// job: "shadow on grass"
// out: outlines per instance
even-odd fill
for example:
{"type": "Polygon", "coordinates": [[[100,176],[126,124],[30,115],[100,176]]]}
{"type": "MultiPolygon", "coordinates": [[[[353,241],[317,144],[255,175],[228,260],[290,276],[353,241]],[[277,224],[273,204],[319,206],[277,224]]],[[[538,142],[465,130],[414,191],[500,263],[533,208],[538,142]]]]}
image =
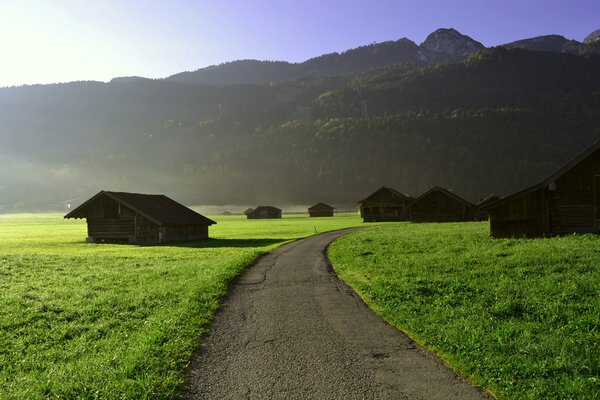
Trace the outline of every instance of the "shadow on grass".
{"type": "Polygon", "coordinates": [[[288,241],[289,239],[257,238],[247,239],[216,239],[211,238],[199,241],[170,243],[161,244],[160,246],[191,248],[235,248],[258,247],[266,247],[288,241]]]}

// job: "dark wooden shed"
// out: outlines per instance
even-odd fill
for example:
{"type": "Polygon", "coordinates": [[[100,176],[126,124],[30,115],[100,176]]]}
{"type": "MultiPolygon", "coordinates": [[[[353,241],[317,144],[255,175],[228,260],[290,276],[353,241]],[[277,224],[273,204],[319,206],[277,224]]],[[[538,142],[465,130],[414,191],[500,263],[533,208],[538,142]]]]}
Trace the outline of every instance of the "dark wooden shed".
{"type": "Polygon", "coordinates": [[[64,218],[86,218],[88,229],[88,242],[117,242],[137,244],[153,244],[171,242],[193,241],[208,238],[208,227],[217,223],[163,195],[155,195],[119,192],[101,191],[66,215],[64,218]]]}
{"type": "Polygon", "coordinates": [[[407,221],[409,216],[408,211],[408,205],[411,198],[399,192],[392,188],[386,187],[382,187],[364,199],[357,202],[361,216],[364,222],[391,221],[407,221]]]}
{"type": "Polygon", "coordinates": [[[414,200],[410,205],[410,220],[413,222],[450,222],[473,221],[481,220],[480,212],[478,207],[468,201],[444,188],[436,186],[414,200]]]}
{"type": "Polygon", "coordinates": [[[487,206],[487,205],[492,203],[501,199],[501,196],[500,196],[496,194],[491,194],[490,196],[480,199],[480,200],[477,204],[477,206],[481,208],[487,206]]]}
{"type": "Polygon", "coordinates": [[[333,217],[334,215],[334,207],[331,206],[327,204],[320,202],[308,208],[309,217],[333,217]]]}
{"type": "Polygon", "coordinates": [[[268,219],[281,218],[282,210],[276,207],[270,206],[259,206],[255,208],[247,210],[246,213],[247,219],[268,219]]]}
{"type": "Polygon", "coordinates": [[[501,196],[500,196],[496,194],[492,194],[487,197],[480,199],[480,200],[477,204],[478,208],[479,206],[480,218],[481,220],[485,220],[489,218],[489,214],[488,213],[484,208],[485,206],[501,199],[501,196]]]}
{"type": "Polygon", "coordinates": [[[487,205],[482,208],[490,214],[490,232],[493,237],[537,237],[576,233],[600,232],[600,141],[597,142],[557,171],[535,185],[487,205]]]}

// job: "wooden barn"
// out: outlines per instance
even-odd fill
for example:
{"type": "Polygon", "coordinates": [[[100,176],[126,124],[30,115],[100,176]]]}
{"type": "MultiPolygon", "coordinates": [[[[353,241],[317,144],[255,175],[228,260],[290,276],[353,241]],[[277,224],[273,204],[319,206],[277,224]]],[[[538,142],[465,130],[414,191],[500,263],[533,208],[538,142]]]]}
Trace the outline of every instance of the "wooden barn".
{"type": "Polygon", "coordinates": [[[208,238],[208,227],[217,223],[163,195],[153,195],[121,192],[101,191],[66,215],[64,218],[86,218],[88,229],[88,242],[116,242],[138,244],[151,244],[200,240],[208,238]]]}
{"type": "Polygon", "coordinates": [[[475,205],[446,189],[436,186],[414,200],[410,205],[410,220],[413,222],[449,222],[476,221],[482,219],[478,206],[475,205]]]}
{"type": "Polygon", "coordinates": [[[331,206],[321,202],[318,203],[308,208],[309,217],[333,217],[334,215],[334,207],[331,206]]]}
{"type": "Polygon", "coordinates": [[[247,210],[246,213],[247,219],[272,219],[281,218],[282,210],[276,207],[270,206],[259,206],[255,208],[247,210]]]}
{"type": "Polygon", "coordinates": [[[363,222],[392,221],[407,221],[409,216],[408,211],[408,205],[411,200],[411,198],[389,187],[382,187],[361,201],[357,202],[363,222]]]}
{"type": "Polygon", "coordinates": [[[482,207],[490,216],[490,232],[493,237],[539,237],[575,233],[600,232],[600,140],[553,174],[535,185],[482,207]]]}

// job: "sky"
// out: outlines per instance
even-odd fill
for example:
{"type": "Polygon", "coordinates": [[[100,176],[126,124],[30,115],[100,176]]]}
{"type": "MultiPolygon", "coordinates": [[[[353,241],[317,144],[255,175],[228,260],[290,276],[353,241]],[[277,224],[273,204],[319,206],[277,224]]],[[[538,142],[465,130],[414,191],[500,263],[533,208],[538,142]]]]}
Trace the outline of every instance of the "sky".
{"type": "Polygon", "coordinates": [[[64,82],[80,80],[108,81],[114,77],[123,76],[166,77],[176,73],[240,59],[278,60],[298,62],[323,54],[343,51],[363,45],[406,37],[420,44],[434,29],[451,27],[489,46],[540,35],[557,34],[580,41],[593,31],[600,28],[600,0],[473,0],[455,1],[429,0],[297,0],[65,0],[0,0],[0,87],[27,84],[64,82]]]}

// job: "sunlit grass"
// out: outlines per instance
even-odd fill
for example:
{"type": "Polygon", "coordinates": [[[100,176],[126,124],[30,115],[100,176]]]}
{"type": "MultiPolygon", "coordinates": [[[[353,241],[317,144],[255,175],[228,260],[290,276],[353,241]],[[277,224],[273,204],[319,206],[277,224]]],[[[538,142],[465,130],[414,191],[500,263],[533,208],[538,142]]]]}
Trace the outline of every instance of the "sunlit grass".
{"type": "Polygon", "coordinates": [[[488,238],[488,223],[436,224],[416,224],[402,223],[373,227],[339,238],[330,248],[329,253],[336,272],[358,292],[370,307],[387,320],[443,356],[450,364],[482,386],[489,388],[502,399],[600,399],[600,235],[577,235],[547,239],[511,239],[495,240],[488,238]]]}
{"type": "Polygon", "coordinates": [[[355,213],[331,218],[310,219],[304,216],[293,216],[279,220],[248,220],[238,216],[215,216],[218,224],[210,228],[210,240],[189,244],[152,246],[86,244],[86,221],[63,220],[61,215],[0,215],[0,399],[87,398],[117,399],[172,398],[182,380],[191,355],[226,292],[228,283],[262,254],[285,242],[317,233],[362,224],[355,213]]]}

